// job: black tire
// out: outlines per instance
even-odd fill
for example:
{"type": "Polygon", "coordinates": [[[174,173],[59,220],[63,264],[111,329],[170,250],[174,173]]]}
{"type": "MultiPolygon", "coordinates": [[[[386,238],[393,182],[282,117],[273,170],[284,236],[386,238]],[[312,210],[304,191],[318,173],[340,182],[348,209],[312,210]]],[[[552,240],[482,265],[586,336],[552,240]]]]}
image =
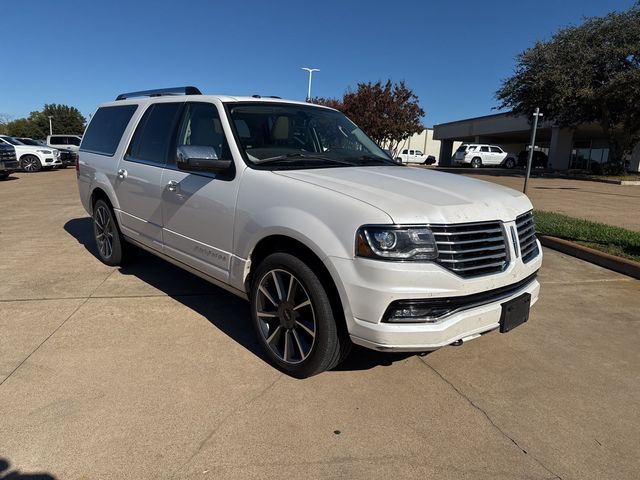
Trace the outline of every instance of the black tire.
{"type": "Polygon", "coordinates": [[[515,168],[516,164],[515,160],[512,158],[508,158],[505,161],[504,166],[505,168],[510,169],[511,169],[515,168]]]}
{"type": "Polygon", "coordinates": [[[20,160],[20,165],[23,171],[30,173],[38,172],[42,169],[42,165],[38,157],[34,155],[24,155],[20,160]]]}
{"type": "Polygon", "coordinates": [[[347,335],[336,324],[330,298],[320,279],[308,265],[295,256],[284,253],[274,253],[265,258],[257,268],[252,280],[250,298],[252,320],[257,337],[269,360],[275,367],[291,376],[298,378],[307,378],[334,367],[349,354],[351,343],[347,335]]]}
{"type": "Polygon", "coordinates": [[[480,157],[474,157],[471,162],[471,164],[470,164],[472,168],[480,168],[482,165],[482,161],[480,157]]]}
{"type": "Polygon", "coordinates": [[[126,258],[127,248],[128,244],[126,244],[118,226],[113,210],[109,204],[103,199],[98,199],[95,203],[93,209],[93,229],[96,246],[100,260],[104,263],[111,266],[118,266],[123,264],[126,258]]]}
{"type": "Polygon", "coordinates": [[[61,169],[65,169],[69,166],[67,165],[60,165],[56,168],[61,169]]]}
{"type": "Polygon", "coordinates": [[[5,172],[0,172],[0,181],[7,179],[9,177],[9,173],[5,172]]]}

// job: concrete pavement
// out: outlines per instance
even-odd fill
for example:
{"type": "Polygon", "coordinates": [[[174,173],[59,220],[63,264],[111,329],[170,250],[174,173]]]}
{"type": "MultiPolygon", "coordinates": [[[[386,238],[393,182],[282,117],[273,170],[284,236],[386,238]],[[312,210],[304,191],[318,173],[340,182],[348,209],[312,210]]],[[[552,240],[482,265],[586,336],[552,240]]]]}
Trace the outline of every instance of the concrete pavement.
{"type": "MultiPolygon", "coordinates": [[[[637,231],[640,231],[640,215],[637,210],[640,205],[640,186],[630,185],[624,186],[590,181],[534,176],[529,181],[527,194],[536,209],[550,211],[637,231]]],[[[468,176],[496,183],[522,191],[524,180],[524,174],[520,171],[510,171],[503,169],[483,169],[479,171],[470,169],[448,169],[453,172],[458,171],[468,176]]]]}
{"type": "Polygon", "coordinates": [[[241,300],[143,252],[131,266],[122,269],[106,267],[94,257],[89,220],[79,204],[73,170],[16,175],[19,179],[0,183],[0,457],[22,473],[43,472],[57,479],[225,478],[501,478],[562,479],[636,478],[640,467],[636,449],[640,439],[640,313],[640,282],[549,250],[540,275],[543,291],[528,323],[505,335],[491,333],[460,347],[449,347],[425,356],[383,354],[357,349],[339,369],[302,381],[284,376],[263,361],[250,327],[247,305],[241,300]]]}

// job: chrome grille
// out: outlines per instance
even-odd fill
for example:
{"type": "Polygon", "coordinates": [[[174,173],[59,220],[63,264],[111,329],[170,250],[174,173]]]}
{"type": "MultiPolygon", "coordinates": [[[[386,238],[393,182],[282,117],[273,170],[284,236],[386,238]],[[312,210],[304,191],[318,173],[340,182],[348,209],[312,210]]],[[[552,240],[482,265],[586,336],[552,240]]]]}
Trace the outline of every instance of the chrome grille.
{"type": "Polygon", "coordinates": [[[497,221],[465,224],[443,225],[434,225],[430,226],[435,237],[438,248],[438,263],[445,268],[463,277],[470,277],[500,272],[504,270],[508,263],[508,254],[504,230],[501,222],[497,221]]]}
{"type": "Polygon", "coordinates": [[[530,211],[517,217],[516,222],[520,253],[523,262],[526,263],[535,258],[539,252],[538,245],[536,239],[534,218],[533,217],[533,213],[530,211]]]}

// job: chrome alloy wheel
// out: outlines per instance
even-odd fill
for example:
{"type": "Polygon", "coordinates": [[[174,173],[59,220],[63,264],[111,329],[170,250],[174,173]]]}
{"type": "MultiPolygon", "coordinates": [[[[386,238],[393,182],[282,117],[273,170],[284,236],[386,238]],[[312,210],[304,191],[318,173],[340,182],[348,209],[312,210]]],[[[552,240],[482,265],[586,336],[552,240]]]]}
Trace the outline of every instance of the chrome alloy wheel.
{"type": "Polygon", "coordinates": [[[301,282],[289,272],[281,269],[275,269],[266,272],[259,282],[256,305],[256,315],[258,319],[259,329],[263,339],[274,354],[282,361],[288,364],[297,364],[303,362],[309,355],[314,347],[316,335],[316,321],[315,314],[310,297],[301,282]]]}
{"type": "Polygon", "coordinates": [[[113,252],[113,241],[115,233],[114,223],[113,223],[111,214],[107,208],[102,205],[98,205],[94,214],[94,231],[95,237],[100,254],[105,259],[109,259],[113,252]]]}

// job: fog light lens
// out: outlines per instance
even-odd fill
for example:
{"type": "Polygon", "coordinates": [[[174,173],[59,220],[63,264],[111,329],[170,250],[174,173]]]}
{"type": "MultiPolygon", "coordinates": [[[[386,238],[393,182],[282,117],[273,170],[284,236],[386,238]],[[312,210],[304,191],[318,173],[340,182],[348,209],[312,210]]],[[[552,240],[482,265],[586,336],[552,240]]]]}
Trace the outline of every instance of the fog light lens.
{"type": "Polygon", "coordinates": [[[439,319],[453,310],[451,307],[443,306],[433,306],[417,303],[397,303],[390,306],[385,314],[383,321],[390,323],[430,323],[438,321],[439,319]]]}

